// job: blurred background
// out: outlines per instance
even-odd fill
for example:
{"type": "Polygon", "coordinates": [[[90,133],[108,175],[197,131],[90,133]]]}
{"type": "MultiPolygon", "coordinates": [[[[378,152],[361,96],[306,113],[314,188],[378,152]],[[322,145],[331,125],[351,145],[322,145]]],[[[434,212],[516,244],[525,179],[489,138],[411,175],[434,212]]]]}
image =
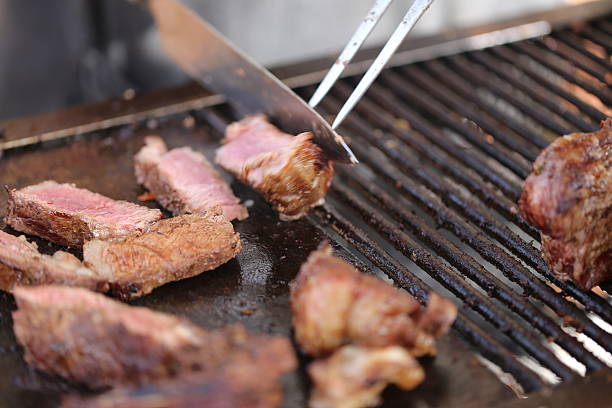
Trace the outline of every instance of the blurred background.
{"type": "MultiPolygon", "coordinates": [[[[162,55],[150,18],[145,11],[125,0],[0,0],[0,119],[4,119],[58,109],[66,106],[102,100],[121,95],[128,90],[143,92],[180,84],[188,79],[162,55]]],[[[338,53],[372,4],[372,0],[191,0],[185,2],[255,59],[268,66],[275,66],[338,53]]],[[[585,2],[580,0],[438,0],[413,31],[410,38],[438,33],[446,30],[500,20],[570,4],[585,2]]],[[[407,9],[411,1],[397,0],[369,40],[369,47],[384,43],[407,9]]]]}

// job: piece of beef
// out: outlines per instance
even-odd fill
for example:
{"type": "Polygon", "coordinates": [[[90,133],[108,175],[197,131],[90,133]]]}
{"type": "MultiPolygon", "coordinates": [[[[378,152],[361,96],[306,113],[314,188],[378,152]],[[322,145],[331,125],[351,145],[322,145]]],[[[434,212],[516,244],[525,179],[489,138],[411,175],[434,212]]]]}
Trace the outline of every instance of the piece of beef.
{"type": "Polygon", "coordinates": [[[418,302],[405,292],[373,276],[365,275],[343,260],[334,256],[331,247],[326,244],[309,255],[296,278],[291,284],[291,302],[296,339],[305,352],[313,356],[322,356],[330,353],[342,345],[351,344],[367,347],[384,347],[396,345],[404,347],[414,355],[435,354],[435,338],[445,333],[456,317],[456,306],[432,292],[427,309],[424,313],[418,302]]]}
{"type": "Polygon", "coordinates": [[[24,236],[17,237],[0,230],[0,290],[12,291],[15,286],[31,286],[49,284],[56,284],[82,287],[98,291],[106,291],[108,287],[107,283],[93,271],[87,268],[73,255],[59,250],[52,256],[41,254],[35,243],[28,242],[24,236]]]}
{"type": "Polygon", "coordinates": [[[254,115],[228,126],[223,144],[216,152],[216,162],[262,194],[280,214],[282,220],[293,220],[301,218],[313,207],[323,203],[323,199],[329,188],[333,174],[332,162],[326,158],[321,148],[312,141],[313,133],[303,133],[295,137],[282,132],[267,121],[264,115],[254,115]]]}
{"type": "Polygon", "coordinates": [[[248,217],[248,213],[245,207],[240,204],[227,183],[217,172],[203,154],[199,153],[188,147],[179,148],[168,151],[164,142],[160,137],[150,136],[145,139],[145,145],[134,158],[135,164],[135,171],[138,182],[142,184],[155,196],[157,201],[175,215],[190,213],[204,212],[217,205],[222,207],[224,216],[229,220],[237,219],[241,220],[248,217]]]}
{"type": "Polygon", "coordinates": [[[533,171],[525,181],[519,204],[522,214],[528,221],[541,230],[543,256],[554,273],[562,280],[571,280],[582,289],[589,289],[601,282],[612,279],[612,184],[612,119],[608,119],[602,123],[601,130],[591,133],[575,133],[559,138],[541,152],[533,166],[533,171]]]}
{"type": "Polygon", "coordinates": [[[214,207],[205,213],[189,214],[162,220],[152,225],[144,234],[128,236],[111,240],[93,240],[86,243],[83,249],[84,263],[110,281],[112,295],[125,299],[141,296],[166,283],[195,276],[205,271],[214,269],[235,257],[241,249],[240,235],[234,231],[233,226],[222,214],[220,207],[214,207]]]}
{"type": "Polygon", "coordinates": [[[14,294],[19,309],[13,313],[15,336],[24,349],[26,361],[35,367],[96,389],[109,386],[135,386],[196,373],[211,374],[222,368],[234,378],[254,373],[252,367],[259,367],[258,378],[269,383],[275,382],[284,373],[295,368],[296,362],[289,340],[283,337],[250,334],[240,325],[212,331],[204,330],[184,319],[152,311],[145,308],[129,306],[84,289],[55,286],[40,286],[31,288],[15,288],[14,294]]]}
{"type": "Polygon", "coordinates": [[[96,239],[107,239],[145,230],[162,216],[160,211],[124,201],[117,201],[85,189],[76,188],[73,184],[59,184],[53,181],[48,181],[18,190],[8,190],[8,213],[5,222],[17,230],[29,234],[36,235],[61,245],[79,247],[87,240],[96,239]]]}
{"type": "Polygon", "coordinates": [[[369,348],[347,345],[336,351],[328,358],[316,361],[308,367],[308,372],[313,382],[314,388],[311,394],[309,404],[310,408],[356,408],[377,406],[381,401],[380,394],[388,384],[394,384],[405,390],[410,390],[418,386],[425,378],[424,370],[412,355],[402,347],[392,346],[381,348],[369,348]]]}
{"type": "Polygon", "coordinates": [[[202,408],[235,408],[239,407],[250,408],[273,408],[278,406],[282,400],[282,390],[279,384],[260,380],[260,375],[265,374],[265,370],[251,373],[250,377],[233,378],[227,374],[222,369],[213,374],[184,376],[176,379],[144,385],[137,387],[122,387],[94,397],[70,396],[63,401],[62,408],[202,408]]]}

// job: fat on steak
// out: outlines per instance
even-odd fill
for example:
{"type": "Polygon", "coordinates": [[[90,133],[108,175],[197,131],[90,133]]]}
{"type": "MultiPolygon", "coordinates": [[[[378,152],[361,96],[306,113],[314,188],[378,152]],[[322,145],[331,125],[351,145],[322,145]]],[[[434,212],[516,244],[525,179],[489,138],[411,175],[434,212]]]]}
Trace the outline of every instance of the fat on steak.
{"type": "Polygon", "coordinates": [[[248,213],[245,207],[240,204],[227,183],[217,172],[203,154],[199,153],[188,147],[173,149],[169,151],[161,137],[151,136],[145,139],[145,145],[134,158],[136,176],[139,183],[144,185],[155,196],[157,201],[176,216],[188,213],[204,212],[217,205],[222,207],[224,216],[229,220],[237,219],[241,220],[248,217],[248,213]]]}
{"type": "Polygon", "coordinates": [[[264,115],[254,115],[228,126],[223,144],[216,152],[216,162],[242,181],[261,193],[284,220],[294,220],[303,217],[312,207],[322,204],[331,183],[333,172],[332,162],[326,158],[321,148],[312,141],[313,135],[309,132],[294,136],[282,132],[270,123],[264,115]]]}
{"type": "Polygon", "coordinates": [[[393,346],[401,346],[415,356],[436,354],[435,338],[445,334],[455,319],[457,310],[455,305],[434,293],[430,294],[428,307],[423,311],[417,301],[405,292],[376,277],[364,274],[345,261],[334,256],[330,246],[326,244],[319,249],[310,254],[291,286],[290,296],[296,340],[305,352],[313,356],[324,356],[346,344],[375,348],[393,346]]]}
{"type": "Polygon", "coordinates": [[[0,230],[0,290],[11,291],[17,286],[30,286],[52,284],[75,286],[103,292],[107,290],[108,286],[104,279],[93,271],[87,268],[72,254],[62,251],[57,251],[52,256],[41,254],[35,243],[28,242],[24,236],[17,237],[0,230]]]}
{"type": "Polygon", "coordinates": [[[86,243],[83,248],[84,263],[109,280],[111,293],[119,298],[126,299],[141,296],[166,283],[195,276],[205,271],[214,269],[235,257],[241,249],[240,235],[234,231],[233,226],[222,214],[220,207],[215,207],[204,213],[188,214],[162,220],[151,226],[146,233],[107,240],[93,240],[86,243]]]}
{"type": "Polygon", "coordinates": [[[42,183],[17,190],[8,190],[8,211],[5,222],[16,230],[29,234],[36,235],[58,244],[73,247],[81,247],[85,241],[93,239],[107,239],[132,233],[145,231],[150,225],[160,219],[162,215],[160,211],[124,201],[117,201],[85,189],[78,188],[71,184],[59,184],[53,181],[46,181],[42,183]]]}
{"type": "Polygon", "coordinates": [[[95,389],[113,386],[132,387],[198,373],[202,375],[213,374],[221,369],[226,370],[233,378],[241,375],[243,367],[247,374],[255,372],[252,367],[259,367],[258,379],[274,383],[282,374],[296,367],[296,360],[289,340],[281,336],[255,335],[249,333],[241,326],[233,326],[211,331],[203,329],[184,319],[138,307],[129,306],[88,290],[57,286],[39,286],[28,288],[15,288],[14,293],[18,309],[13,314],[15,336],[24,349],[26,361],[34,367],[95,389]]]}
{"type": "Polygon", "coordinates": [[[576,133],[564,136],[556,140],[541,153],[533,165],[533,171],[525,181],[519,204],[523,216],[541,231],[542,253],[549,266],[559,279],[573,281],[578,287],[587,290],[604,281],[612,279],[612,203],[612,118],[602,122],[600,131],[589,133],[576,133]]]}
{"type": "Polygon", "coordinates": [[[370,348],[347,345],[334,352],[330,357],[313,362],[308,368],[308,372],[313,382],[314,389],[311,393],[309,404],[310,408],[357,408],[378,406],[381,402],[380,393],[390,384],[394,384],[404,390],[410,390],[418,386],[425,378],[425,372],[417,360],[407,351],[403,348],[398,346],[391,346],[380,348],[370,348]]]}

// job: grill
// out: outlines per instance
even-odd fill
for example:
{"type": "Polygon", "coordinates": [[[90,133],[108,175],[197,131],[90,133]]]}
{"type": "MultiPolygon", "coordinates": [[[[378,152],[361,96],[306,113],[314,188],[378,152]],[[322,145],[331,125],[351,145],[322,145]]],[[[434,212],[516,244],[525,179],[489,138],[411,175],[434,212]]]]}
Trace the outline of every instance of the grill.
{"type": "MultiPolygon", "coordinates": [[[[479,34],[439,45],[417,47],[404,55],[420,61],[407,65],[401,52],[394,67],[386,69],[340,130],[361,162],[357,167],[339,166],[326,205],[313,211],[304,222],[280,224],[252,192],[235,182],[240,197],[256,201],[251,218],[237,227],[247,243],[241,263],[195,279],[206,287],[195,295],[187,283],[179,282],[136,303],[185,315],[209,327],[238,319],[255,329],[290,333],[290,316],[286,308],[287,284],[306,255],[322,239],[331,240],[339,254],[366,272],[382,274],[424,303],[432,289],[455,301],[461,307],[452,338],[442,341],[440,356],[428,365],[428,386],[407,395],[391,390],[386,398],[389,406],[420,406],[414,401],[426,401],[429,406],[472,406],[513,398],[482,366],[488,367],[519,395],[601,371],[610,373],[612,354],[610,286],[586,293],[554,277],[539,254],[539,232],[523,220],[516,207],[522,184],[540,150],[561,134],[598,129],[598,122],[612,115],[612,14],[570,27],[556,28],[549,35],[483,48],[482,41],[504,42],[503,37],[532,32],[547,25],[535,21],[491,34],[479,34]],[[270,260],[254,249],[265,231],[269,256],[286,261],[271,268],[275,282],[266,281],[263,293],[248,288],[248,271],[255,272],[270,260]],[[264,316],[260,318],[241,316],[240,309],[254,303],[264,316]],[[461,53],[451,47],[470,44],[466,38],[481,44],[461,53]],[[235,296],[223,295],[233,284],[242,287],[235,296]],[[238,281],[218,274],[234,272],[242,276],[238,281]],[[229,316],[215,316],[214,307],[229,311],[229,316]],[[455,337],[465,340],[473,355],[455,337]],[[444,378],[457,376],[445,387],[444,378]],[[214,300],[201,300],[209,294],[214,300]]],[[[64,113],[4,123],[5,135],[0,145],[8,150],[6,160],[0,163],[4,183],[22,184],[46,173],[41,164],[26,176],[17,170],[31,162],[52,163],[55,157],[81,157],[65,165],[86,169],[80,184],[111,196],[133,200],[138,191],[132,178],[129,159],[140,145],[142,135],[154,131],[173,137],[173,142],[211,148],[235,115],[218,97],[193,86],[93,107],[78,107],[64,113]],[[97,160],[88,151],[110,145],[109,139],[123,150],[97,160]],[[195,116],[199,129],[186,131],[180,126],[186,114],[195,116]],[[77,134],[88,134],[78,140],[48,142],[77,134]],[[101,170],[111,175],[107,184],[97,178],[101,170]],[[129,180],[110,185],[130,173],[129,180]],[[91,112],[106,118],[93,121],[91,112]]],[[[55,395],[67,387],[22,371],[22,387],[33,392],[24,397],[9,386],[13,401],[40,401],[41,395],[55,395]]],[[[320,105],[323,115],[336,112],[357,82],[360,63],[355,64],[320,105]]],[[[290,68],[278,71],[305,99],[313,92],[318,70],[296,76],[290,68]]],[[[304,403],[305,381],[303,371],[290,379],[287,406],[304,403]]],[[[3,324],[5,352],[0,354],[0,369],[10,367],[8,353],[14,351],[9,325],[3,324]]],[[[5,314],[14,306],[5,295],[0,311],[5,314]]],[[[605,402],[612,396],[609,388],[596,390],[605,402]]]]}

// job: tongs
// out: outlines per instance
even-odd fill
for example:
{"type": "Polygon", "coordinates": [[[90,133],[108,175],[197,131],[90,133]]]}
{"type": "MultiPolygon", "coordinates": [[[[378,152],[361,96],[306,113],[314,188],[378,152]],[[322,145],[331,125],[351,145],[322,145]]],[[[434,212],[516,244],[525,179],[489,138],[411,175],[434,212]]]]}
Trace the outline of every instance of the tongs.
{"type": "MultiPolygon", "coordinates": [[[[295,134],[307,131],[312,131],[318,144],[322,147],[330,159],[346,163],[357,163],[357,159],[341,137],[316,111],[273,75],[242,52],[209,24],[177,0],[131,0],[145,5],[154,16],[162,44],[167,54],[188,74],[206,87],[220,94],[243,115],[261,112],[266,114],[285,131],[295,134]]],[[[334,123],[334,128],[338,126],[378,74],[404,38],[433,0],[416,0],[405,17],[347,103],[334,123]]],[[[341,59],[344,63],[350,61],[392,0],[376,1],[375,6],[343,53],[341,59]]],[[[341,73],[343,67],[334,67],[322,85],[327,87],[325,94],[341,73]]]]}
{"type": "MultiPolygon", "coordinates": [[[[332,129],[337,129],[378,76],[404,39],[425,12],[435,0],[415,0],[396,29],[339,112],[333,122],[332,129]]],[[[373,6],[351,38],[309,101],[310,107],[315,108],[333,86],[382,17],[393,0],[376,0],[373,6]]]]}

